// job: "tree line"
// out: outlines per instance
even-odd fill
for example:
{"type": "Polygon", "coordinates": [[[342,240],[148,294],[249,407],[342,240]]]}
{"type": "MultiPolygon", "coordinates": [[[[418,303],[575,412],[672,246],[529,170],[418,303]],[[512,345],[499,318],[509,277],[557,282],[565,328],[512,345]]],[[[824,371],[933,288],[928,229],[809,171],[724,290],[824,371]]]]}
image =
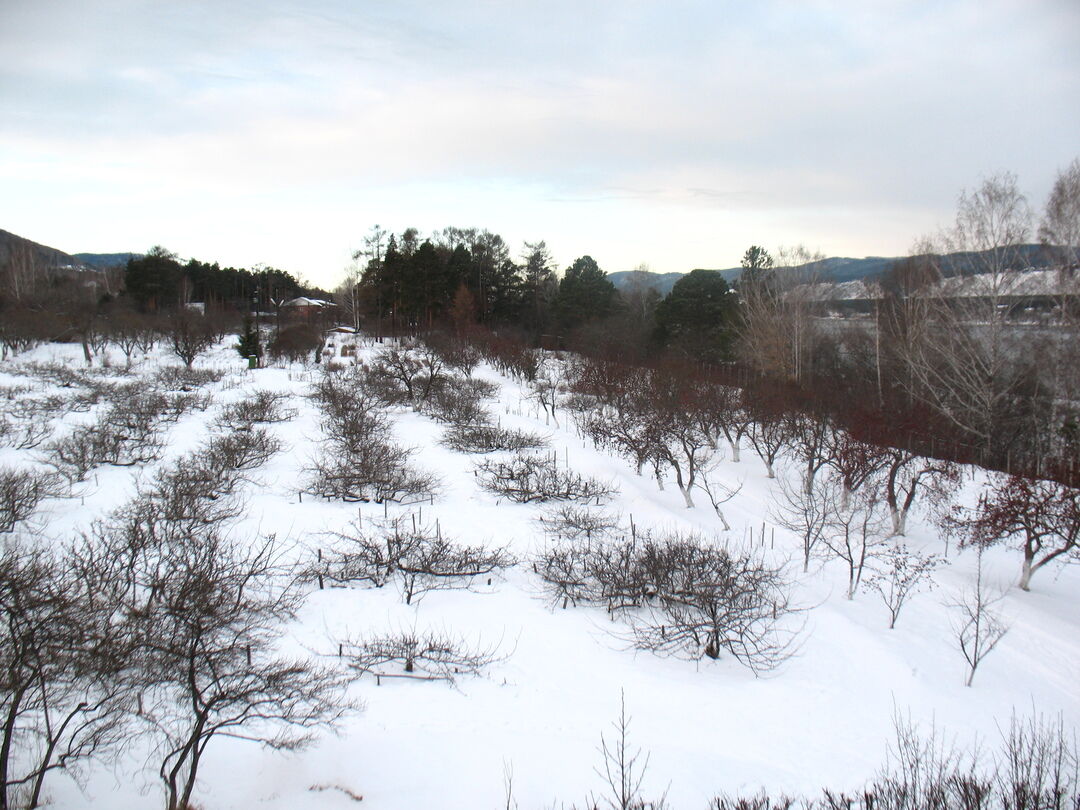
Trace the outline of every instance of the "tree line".
{"type": "Polygon", "coordinates": [[[662,300],[640,272],[618,291],[591,256],[579,257],[558,277],[545,242],[527,243],[516,261],[503,238],[486,230],[446,228],[423,238],[413,227],[397,235],[374,226],[336,295],[346,317],[376,333],[403,334],[447,328],[462,334],[480,328],[531,346],[559,347],[610,360],[648,366],[685,362],[740,386],[754,386],[779,407],[834,417],[868,439],[934,456],[1069,480],[1080,474],[1080,277],[1076,273],[1080,243],[1080,163],[1078,159],[1058,176],[1036,232],[1056,270],[1049,294],[1055,305],[1036,330],[1016,322],[1014,299],[1031,251],[1026,246],[1036,233],[1034,214],[1013,174],[996,174],[960,196],[954,222],[935,236],[919,240],[910,257],[897,263],[879,280],[881,292],[870,317],[842,325],[823,316],[820,255],[801,247],[772,251],[753,244],[743,256],[741,276],[731,287],[717,271],[696,270],[681,278],[662,300]],[[977,294],[959,291],[959,282],[972,283],[977,294]]]}

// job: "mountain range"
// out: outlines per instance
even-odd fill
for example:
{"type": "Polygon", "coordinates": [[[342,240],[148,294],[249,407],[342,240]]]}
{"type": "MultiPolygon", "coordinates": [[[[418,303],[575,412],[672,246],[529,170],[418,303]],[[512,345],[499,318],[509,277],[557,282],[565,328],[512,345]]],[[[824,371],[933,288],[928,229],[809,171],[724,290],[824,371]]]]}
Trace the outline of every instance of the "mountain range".
{"type": "MultiPolygon", "coordinates": [[[[869,257],[861,258],[831,257],[800,266],[813,271],[823,281],[837,283],[878,278],[896,263],[907,257],[869,257]]],[[[625,289],[635,284],[655,289],[661,296],[666,296],[678,280],[686,274],[677,272],[655,273],[644,271],[619,271],[606,274],[618,290],[625,289]]],[[[1045,246],[1038,244],[1026,244],[1016,247],[1020,268],[1043,268],[1053,264],[1053,258],[1045,246]]],[[[954,275],[972,266],[977,253],[953,253],[940,258],[938,263],[945,276],[954,275]]],[[[717,270],[728,282],[735,281],[743,271],[741,267],[717,270]]]]}

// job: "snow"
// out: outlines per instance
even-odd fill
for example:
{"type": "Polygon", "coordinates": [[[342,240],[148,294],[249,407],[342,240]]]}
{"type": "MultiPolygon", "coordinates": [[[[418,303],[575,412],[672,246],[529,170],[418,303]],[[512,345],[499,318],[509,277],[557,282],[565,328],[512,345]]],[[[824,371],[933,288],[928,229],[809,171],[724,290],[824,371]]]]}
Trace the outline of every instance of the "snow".
{"type": "MultiPolygon", "coordinates": [[[[949,601],[974,578],[974,554],[947,547],[948,565],[936,574],[937,588],[911,597],[894,631],[888,630],[888,611],[871,590],[846,600],[843,562],[817,562],[802,576],[798,539],[777,527],[772,557],[789,559],[804,622],[798,655],[761,679],[729,658],[693,662],[632,651],[602,608],[551,609],[527,562],[470,591],[437,591],[406,607],[393,588],[314,590],[288,638],[289,647],[330,654],[340,634],[432,627],[498,646],[504,657],[479,676],[449,684],[360,678],[351,691],[366,707],[304,752],[287,754],[237,740],[212,740],[195,798],[203,808],[342,808],[356,806],[343,790],[362,795],[368,808],[469,808],[505,806],[504,773],[512,772],[514,799],[521,808],[568,806],[604,789],[598,745],[619,713],[620,693],[625,695],[632,744],[651,754],[644,789],[652,796],[667,790],[670,807],[701,808],[716,793],[769,791],[814,794],[822,788],[856,789],[883,763],[896,712],[943,731],[964,747],[995,741],[1013,713],[1061,714],[1068,729],[1080,722],[1080,607],[1080,568],[1059,567],[1037,573],[1030,594],[1011,587],[1002,606],[1012,628],[965,689],[965,663],[951,641],[949,601]]],[[[171,426],[166,458],[145,468],[100,468],[74,498],[45,503],[35,521],[45,537],[68,537],[124,502],[157,466],[201,445],[219,408],[259,388],[289,393],[296,419],[269,427],[288,447],[263,468],[245,492],[246,515],[234,531],[240,537],[272,532],[295,543],[295,554],[310,554],[359,515],[363,521],[383,515],[384,505],[329,502],[301,492],[303,472],[321,440],[318,413],[306,394],[317,371],[298,365],[249,371],[227,341],[196,365],[229,372],[209,388],[216,404],[171,426]]],[[[707,503],[688,510],[673,482],[660,492],[652,478],[635,476],[631,464],[593,449],[577,435],[568,413],[549,425],[517,384],[483,365],[476,373],[501,385],[500,399],[488,407],[505,425],[546,433],[559,459],[578,472],[617,482],[620,491],[608,509],[641,527],[676,527],[714,533],[732,545],[773,536],[767,508],[775,484],[749,448],[740,463],[722,462],[717,475],[727,484],[744,483],[741,492],[724,509],[733,530],[725,534],[707,503]]],[[[477,487],[471,469],[477,458],[439,446],[442,427],[421,414],[394,411],[398,440],[417,449],[415,464],[440,475],[445,485],[434,503],[422,505],[424,523],[439,519],[444,534],[464,542],[506,545],[523,560],[544,541],[537,519],[544,507],[509,503],[477,487]]],[[[126,810],[161,801],[157,779],[142,739],[135,739],[116,768],[94,766],[83,788],[62,774],[46,782],[52,806],[64,810],[96,806],[126,810]]],[[[79,346],[48,345],[0,364],[0,385],[38,385],[10,370],[29,361],[81,366],[79,346]]],[[[1012,586],[1021,566],[1017,552],[995,547],[983,560],[990,580],[1012,586]]],[[[941,554],[947,549],[932,524],[916,515],[909,524],[908,545],[941,554]]],[[[36,463],[40,451],[0,448],[0,465],[36,463]]],[[[147,374],[176,360],[159,353],[140,362],[134,373],[147,374]]],[[[969,470],[964,497],[973,503],[982,473],[969,470]]],[[[88,420],[89,414],[63,414],[60,430],[88,420]]],[[[390,506],[388,514],[409,514],[419,507],[390,506]]]]}

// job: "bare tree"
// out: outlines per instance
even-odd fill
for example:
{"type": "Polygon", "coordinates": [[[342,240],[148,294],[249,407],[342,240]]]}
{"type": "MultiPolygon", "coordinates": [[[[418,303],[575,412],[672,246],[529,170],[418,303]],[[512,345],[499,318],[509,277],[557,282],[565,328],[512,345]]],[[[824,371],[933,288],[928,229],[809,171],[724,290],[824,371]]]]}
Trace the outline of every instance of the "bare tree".
{"type": "Polygon", "coordinates": [[[775,464],[780,452],[787,444],[787,427],[783,418],[782,414],[761,411],[755,414],[753,422],[747,435],[752,446],[765,465],[768,479],[775,478],[775,464]]]}
{"type": "Polygon", "coordinates": [[[529,392],[528,396],[529,400],[537,403],[543,411],[545,416],[545,424],[549,424],[549,420],[559,427],[559,423],[556,414],[560,395],[565,388],[565,383],[562,366],[557,362],[544,363],[540,371],[528,385],[529,392]]]}
{"type": "Polygon", "coordinates": [[[987,178],[977,190],[961,193],[954,227],[940,237],[936,252],[963,254],[952,261],[967,261],[966,273],[925,290],[932,330],[923,331],[922,338],[899,346],[911,378],[910,395],[922,400],[987,450],[1018,431],[1016,410],[1018,394],[1024,390],[1024,369],[1008,348],[1005,298],[1013,289],[1017,271],[1025,264],[1018,248],[1030,238],[1031,211],[1012,174],[1006,173],[987,178]]]}
{"type": "Polygon", "coordinates": [[[1080,157],[1073,160],[1067,168],[1059,172],[1047,201],[1038,233],[1040,241],[1048,247],[1060,249],[1061,254],[1057,257],[1063,269],[1075,268],[1080,257],[1080,157]]]}
{"type": "Polygon", "coordinates": [[[97,526],[84,544],[83,569],[88,576],[109,586],[98,598],[111,607],[113,620],[133,633],[140,690],[138,716],[155,742],[159,775],[166,789],[168,810],[188,809],[208,745],[216,737],[232,737],[295,750],[310,741],[314,729],[331,727],[353,706],[343,697],[344,677],[335,671],[281,655],[277,648],[285,623],[294,618],[302,601],[295,570],[285,562],[283,547],[273,536],[259,540],[233,537],[227,528],[232,508],[214,506],[228,496],[178,501],[165,478],[97,526]],[[177,505],[196,508],[193,514],[177,505]]]}
{"type": "Polygon", "coordinates": [[[884,472],[885,495],[891,518],[893,535],[901,536],[905,534],[909,514],[919,491],[926,490],[933,503],[941,506],[948,501],[960,481],[960,467],[954,463],[925,458],[900,448],[887,448],[884,472]]]}
{"type": "MultiPolygon", "coordinates": [[[[604,800],[606,806],[612,810],[664,810],[665,796],[653,802],[642,797],[642,786],[648,770],[650,757],[647,753],[642,760],[642,751],[632,747],[629,738],[631,717],[627,714],[624,692],[620,691],[620,716],[611,724],[615,734],[610,741],[602,733],[599,749],[603,764],[594,770],[605,782],[607,790],[604,800]]],[[[598,810],[599,804],[594,799],[590,803],[593,810],[598,810]]]]}
{"type": "Polygon", "coordinates": [[[818,476],[809,484],[803,479],[794,483],[785,476],[778,478],[778,493],[769,510],[769,515],[779,525],[797,535],[801,541],[804,573],[808,571],[811,557],[825,535],[832,517],[832,507],[836,501],[836,484],[831,478],[818,476]]]}
{"type": "Polygon", "coordinates": [[[963,590],[955,602],[950,603],[958,615],[953,625],[954,636],[959,649],[968,665],[968,673],[965,684],[970,687],[978,667],[1006,633],[1008,628],[996,607],[1004,596],[1004,591],[994,592],[984,580],[982,552],[980,548],[977,557],[976,578],[972,586],[963,590]]]}
{"type": "Polygon", "coordinates": [[[853,599],[868,563],[879,554],[886,537],[885,520],[878,495],[873,489],[861,491],[853,495],[845,495],[845,490],[841,487],[831,489],[825,508],[827,512],[826,527],[821,540],[834,557],[845,562],[848,569],[848,580],[847,599],[853,599]]]}
{"type": "Polygon", "coordinates": [[[889,547],[878,554],[879,565],[875,566],[867,578],[868,585],[878,592],[890,612],[890,620],[889,629],[893,629],[903,606],[909,597],[925,586],[933,587],[932,574],[940,562],[935,555],[925,555],[910,549],[903,542],[889,547]]]}
{"type": "Polygon", "coordinates": [[[88,759],[101,756],[121,742],[127,691],[123,677],[128,647],[125,630],[112,621],[93,579],[81,578],[67,549],[52,553],[22,537],[0,547],[0,619],[5,627],[0,642],[0,754],[0,808],[37,807],[41,801],[46,775],[61,768],[77,778],[79,767],[88,759]]]}
{"type": "Polygon", "coordinates": [[[818,337],[811,318],[816,278],[815,264],[824,258],[820,253],[812,253],[802,246],[778,249],[774,265],[752,274],[748,273],[738,283],[743,323],[740,339],[740,352],[745,359],[765,375],[783,380],[801,380],[808,371],[818,337]]]}
{"type": "Polygon", "coordinates": [[[446,364],[439,352],[434,348],[418,341],[412,340],[384,348],[374,359],[370,372],[376,379],[380,377],[399,388],[401,397],[418,411],[435,389],[446,382],[446,364]]]}
{"type": "Polygon", "coordinates": [[[192,368],[194,361],[217,343],[219,339],[216,325],[205,316],[187,309],[180,309],[170,320],[167,327],[167,333],[172,352],[183,361],[187,368],[192,368]]]}
{"type": "Polygon", "coordinates": [[[962,532],[967,542],[983,547],[1014,539],[1018,541],[1023,554],[1022,570],[1019,585],[1022,590],[1029,590],[1031,577],[1039,569],[1056,560],[1065,561],[1080,557],[1080,489],[1054,482],[998,473],[992,477],[990,484],[972,515],[947,518],[946,523],[962,532]]]}

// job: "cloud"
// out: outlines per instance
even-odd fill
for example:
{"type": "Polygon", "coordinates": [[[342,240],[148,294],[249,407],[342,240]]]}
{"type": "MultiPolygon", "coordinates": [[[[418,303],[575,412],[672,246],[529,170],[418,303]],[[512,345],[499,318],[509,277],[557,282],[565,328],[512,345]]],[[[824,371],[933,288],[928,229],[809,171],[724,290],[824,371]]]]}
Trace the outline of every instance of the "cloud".
{"type": "MultiPolygon", "coordinates": [[[[799,239],[845,251],[891,252],[917,235],[899,230],[946,218],[960,188],[999,168],[1015,169],[1041,202],[1056,169],[1075,156],[1080,113],[1069,100],[1080,96],[1080,59],[1074,46],[1080,11],[1070,2],[699,2],[360,2],[193,2],[10,0],[0,8],[0,173],[24,201],[0,212],[35,227],[93,201],[116,220],[138,206],[159,206],[162,217],[195,222],[199,209],[233,211],[253,205],[278,222],[297,215],[297,199],[335,219],[324,200],[379,219],[378,206],[423,189],[428,198],[412,202],[418,217],[438,198],[446,207],[439,224],[458,221],[454,200],[468,199],[480,226],[531,214],[550,244],[573,230],[558,217],[585,206],[604,227],[594,232],[621,259],[616,213],[634,221],[642,210],[669,229],[692,210],[694,222],[733,216],[748,230],[776,229],[769,243],[799,239]]],[[[734,262],[746,242],[725,225],[728,241],[649,260],[661,269],[734,262]]],[[[319,228],[323,238],[344,242],[351,236],[319,228]]]]}

